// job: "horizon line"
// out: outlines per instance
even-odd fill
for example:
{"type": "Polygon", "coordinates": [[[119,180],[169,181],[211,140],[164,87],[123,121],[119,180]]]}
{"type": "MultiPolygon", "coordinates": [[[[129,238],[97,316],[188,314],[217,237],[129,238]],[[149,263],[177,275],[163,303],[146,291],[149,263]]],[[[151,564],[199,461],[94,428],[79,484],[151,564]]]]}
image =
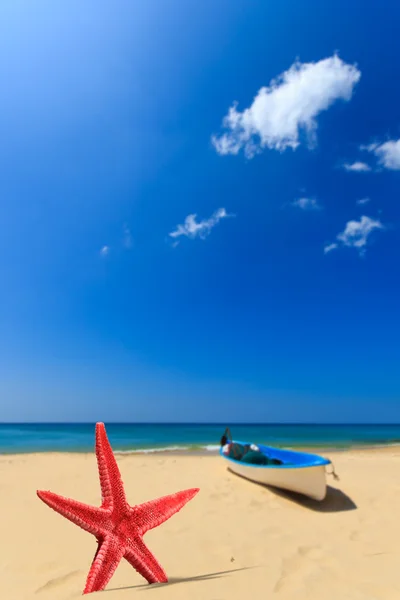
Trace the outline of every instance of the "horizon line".
{"type": "MultiPolygon", "coordinates": [[[[0,426],[3,425],[92,425],[98,422],[103,422],[109,425],[147,425],[151,426],[160,425],[192,425],[196,426],[201,425],[216,426],[227,427],[226,422],[188,421],[167,421],[161,422],[139,421],[98,421],[94,420],[92,421],[4,421],[0,421],[0,426]]],[[[374,422],[370,421],[366,422],[307,422],[303,421],[281,422],[243,422],[238,421],[234,422],[230,422],[229,426],[290,426],[294,425],[317,426],[366,426],[370,425],[391,426],[400,426],[400,422],[374,422]]]]}

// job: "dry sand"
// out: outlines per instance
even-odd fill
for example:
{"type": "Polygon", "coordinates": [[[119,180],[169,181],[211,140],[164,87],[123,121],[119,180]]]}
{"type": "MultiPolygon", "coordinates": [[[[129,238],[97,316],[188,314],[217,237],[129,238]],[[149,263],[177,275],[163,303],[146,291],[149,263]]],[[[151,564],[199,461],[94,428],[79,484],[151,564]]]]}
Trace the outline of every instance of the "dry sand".
{"type": "MultiPolygon", "coordinates": [[[[340,481],[327,477],[330,485],[327,498],[323,503],[317,503],[261,487],[231,474],[218,456],[122,455],[118,459],[129,502],[135,504],[189,487],[201,487],[200,493],[175,516],[145,536],[145,541],[171,577],[169,584],[150,586],[123,560],[101,597],[105,600],[124,600],[144,593],[145,600],[241,600],[250,598],[304,600],[400,600],[400,449],[352,451],[332,455],[340,481]]],[[[80,598],[97,543],[94,538],[51,510],[36,497],[36,489],[45,489],[95,505],[101,504],[95,455],[43,454],[38,455],[0,456],[0,598],[6,600],[71,600],[80,598]]]]}

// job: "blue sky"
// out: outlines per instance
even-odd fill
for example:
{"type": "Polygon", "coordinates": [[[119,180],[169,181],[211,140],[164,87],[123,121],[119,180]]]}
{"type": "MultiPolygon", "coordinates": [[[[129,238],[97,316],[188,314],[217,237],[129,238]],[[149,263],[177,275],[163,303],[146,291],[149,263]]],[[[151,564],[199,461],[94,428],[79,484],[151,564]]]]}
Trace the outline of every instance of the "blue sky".
{"type": "Polygon", "coordinates": [[[261,0],[206,0],[201,3],[173,0],[68,2],[5,0],[0,5],[0,199],[0,390],[2,421],[342,421],[400,422],[399,224],[400,220],[400,87],[398,81],[400,43],[394,23],[400,18],[399,3],[387,3],[384,10],[373,0],[327,3],[318,0],[266,2],[261,0]]]}

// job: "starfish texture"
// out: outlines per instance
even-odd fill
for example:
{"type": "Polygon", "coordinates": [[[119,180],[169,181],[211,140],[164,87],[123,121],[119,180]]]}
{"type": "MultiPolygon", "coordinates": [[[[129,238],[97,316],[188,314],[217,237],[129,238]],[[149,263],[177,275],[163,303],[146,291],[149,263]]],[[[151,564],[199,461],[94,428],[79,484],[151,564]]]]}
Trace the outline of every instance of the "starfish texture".
{"type": "Polygon", "coordinates": [[[156,559],[143,542],[143,536],[147,531],[160,525],[178,511],[198,493],[198,488],[189,489],[132,507],[127,503],[119,469],[107,437],[106,431],[103,423],[96,423],[96,452],[102,496],[102,503],[100,507],[93,507],[74,500],[65,498],[49,491],[37,491],[39,498],[54,510],[97,538],[98,546],[87,579],[84,594],[105,589],[121,559],[125,558],[149,583],[160,583],[168,581],[167,575],[156,559]]]}

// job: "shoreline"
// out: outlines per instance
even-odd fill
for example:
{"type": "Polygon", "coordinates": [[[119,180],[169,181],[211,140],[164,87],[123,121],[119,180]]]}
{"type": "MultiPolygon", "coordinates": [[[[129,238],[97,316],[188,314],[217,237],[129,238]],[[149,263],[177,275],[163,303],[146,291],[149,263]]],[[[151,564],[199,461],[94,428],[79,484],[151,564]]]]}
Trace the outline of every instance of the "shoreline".
{"type": "MultiPolygon", "coordinates": [[[[400,450],[400,442],[387,444],[371,445],[338,446],[277,446],[277,447],[295,451],[319,455],[332,454],[361,453],[363,452],[374,453],[384,453],[398,449],[400,450]]],[[[204,449],[194,449],[174,447],[170,449],[163,448],[159,450],[155,449],[125,450],[114,450],[115,457],[127,457],[132,458],[136,456],[141,457],[219,457],[219,449],[208,450],[204,449]]],[[[42,456],[54,455],[59,456],[90,456],[95,454],[95,450],[72,450],[53,450],[13,452],[0,452],[0,458],[12,458],[42,456]]]]}

